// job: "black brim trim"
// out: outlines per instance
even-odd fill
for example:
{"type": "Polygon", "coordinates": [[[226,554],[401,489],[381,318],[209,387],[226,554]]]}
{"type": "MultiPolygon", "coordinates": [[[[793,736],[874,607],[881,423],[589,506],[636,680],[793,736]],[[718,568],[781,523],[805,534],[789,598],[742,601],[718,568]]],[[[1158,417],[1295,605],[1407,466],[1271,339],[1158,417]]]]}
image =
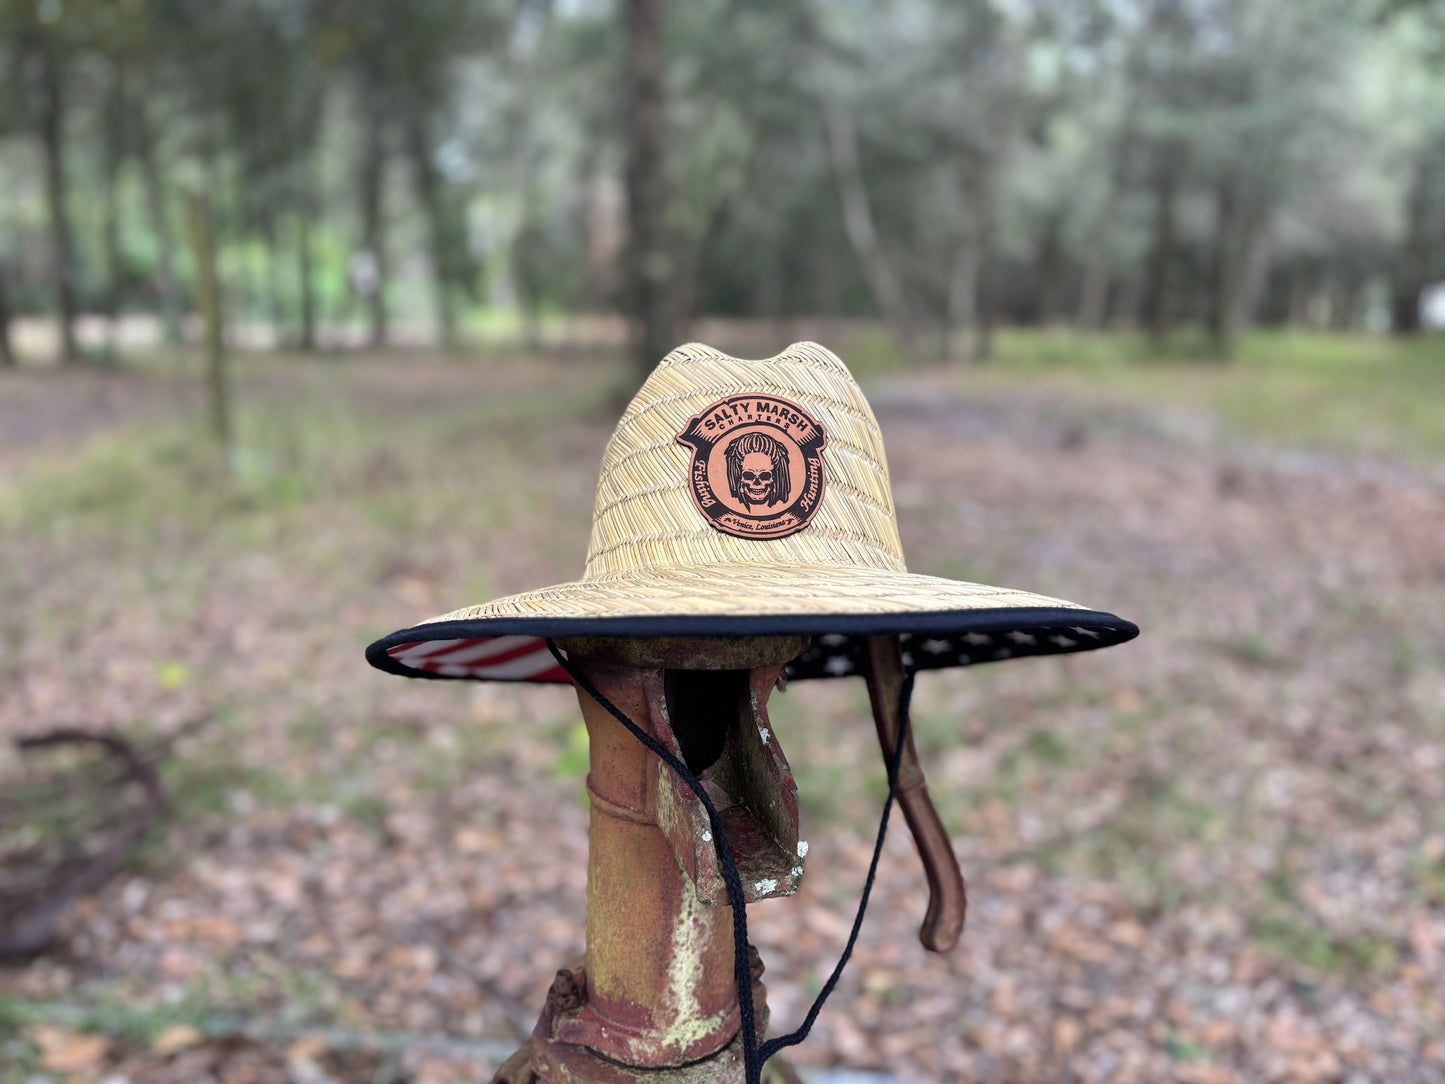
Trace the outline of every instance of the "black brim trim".
{"type": "Polygon", "coordinates": [[[1018,607],[990,609],[846,615],[663,615],[575,618],[495,618],[431,623],[400,630],[374,642],[366,650],[367,661],[378,670],[409,677],[457,679],[459,675],[421,671],[400,663],[388,653],[389,649],[418,642],[508,636],[562,637],[583,636],[661,637],[666,636],[741,636],[804,634],[814,637],[813,647],[788,665],[789,679],[800,680],[858,673],[862,647],[856,637],[895,634],[905,638],[903,645],[912,669],[932,669],[1038,655],[1071,653],[1124,643],[1138,636],[1138,626],[1111,613],[1079,609],[1018,607]]]}

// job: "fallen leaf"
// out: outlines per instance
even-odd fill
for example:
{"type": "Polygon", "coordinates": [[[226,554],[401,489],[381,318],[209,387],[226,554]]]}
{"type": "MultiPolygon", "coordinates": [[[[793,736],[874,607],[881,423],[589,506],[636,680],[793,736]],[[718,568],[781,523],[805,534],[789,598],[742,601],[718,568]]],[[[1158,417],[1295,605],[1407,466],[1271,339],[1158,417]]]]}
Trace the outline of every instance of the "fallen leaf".
{"type": "Polygon", "coordinates": [[[31,1035],[40,1048],[39,1067],[45,1071],[61,1073],[81,1072],[96,1068],[103,1060],[110,1046],[110,1039],[106,1036],[72,1031],[61,1026],[45,1025],[35,1028],[31,1035]]]}
{"type": "Polygon", "coordinates": [[[205,1041],[205,1036],[197,1027],[184,1024],[174,1024],[163,1029],[155,1038],[152,1044],[153,1052],[163,1057],[168,1057],[183,1050],[199,1045],[205,1041]]]}
{"type": "Polygon", "coordinates": [[[1067,1057],[1078,1044],[1079,1040],[1082,1036],[1083,1029],[1078,1020],[1071,1016],[1061,1016],[1055,1022],[1053,1028],[1053,1042],[1055,1053],[1062,1057],[1067,1057]]]}
{"type": "Polygon", "coordinates": [[[294,1067],[299,1064],[314,1062],[328,1051],[329,1045],[328,1041],[324,1036],[315,1034],[299,1037],[287,1047],[286,1056],[288,1064],[294,1067]]]}

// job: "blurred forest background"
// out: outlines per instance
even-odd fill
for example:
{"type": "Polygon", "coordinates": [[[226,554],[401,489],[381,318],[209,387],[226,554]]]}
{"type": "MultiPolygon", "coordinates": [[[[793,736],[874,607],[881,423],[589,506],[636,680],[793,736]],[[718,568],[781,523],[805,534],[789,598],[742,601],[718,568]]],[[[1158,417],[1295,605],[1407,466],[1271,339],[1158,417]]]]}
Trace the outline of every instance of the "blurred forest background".
{"type": "Polygon", "coordinates": [[[357,0],[249,0],[201,5],[163,0],[6,0],[0,7],[0,283],[0,362],[26,350],[9,327],[31,315],[59,319],[55,349],[66,361],[109,356],[120,342],[178,342],[197,296],[198,260],[216,263],[233,341],[298,347],[468,342],[505,333],[537,342],[560,317],[622,313],[641,319],[647,365],[676,343],[690,316],[882,319],[897,350],[914,359],[987,358],[996,326],[1142,327],[1160,341],[1179,325],[1202,329],[1218,354],[1254,324],[1411,333],[1420,327],[1422,293],[1445,273],[1445,28],[1430,0],[1038,0],[808,4],[710,0],[678,5],[597,0],[435,0],[403,5],[357,0]],[[195,215],[213,219],[214,257],[197,248],[195,215]]]}
{"type": "MultiPolygon", "coordinates": [[[[926,887],[910,841],[895,826],[854,960],[808,1042],[788,1055],[817,1080],[1051,1082],[1445,1082],[1445,337],[1445,2],[1413,0],[0,0],[0,1084],[448,1084],[483,1080],[530,1032],[553,974],[581,954],[586,864],[586,738],[571,689],[401,681],[365,667],[365,643],[452,608],[573,578],[583,562],[601,453],[624,398],[667,351],[690,337],[750,357],[811,337],[838,351],[863,383],[883,431],[910,569],[1070,598],[1138,621],[1139,640],[1106,652],[923,675],[912,710],[924,766],[971,885],[969,929],[946,958],[916,944],[926,887]]],[[[848,935],[884,787],[864,689],[843,680],[793,684],[769,708],[798,782],[810,854],[798,897],[750,909],[776,1029],[797,1024],[848,935]]]]}

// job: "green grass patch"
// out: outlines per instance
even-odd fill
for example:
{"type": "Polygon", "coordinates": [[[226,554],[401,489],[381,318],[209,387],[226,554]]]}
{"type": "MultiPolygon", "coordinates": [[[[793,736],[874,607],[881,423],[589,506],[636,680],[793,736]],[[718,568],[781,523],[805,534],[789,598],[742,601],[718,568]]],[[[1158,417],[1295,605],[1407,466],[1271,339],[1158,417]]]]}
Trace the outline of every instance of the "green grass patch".
{"type": "MultiPolygon", "coordinates": [[[[1407,340],[1361,334],[1332,334],[1295,329],[1253,331],[1239,338],[1229,359],[1220,358],[1201,329],[1184,329],[1159,344],[1138,333],[1088,333],[1073,329],[1004,328],[995,333],[993,359],[956,368],[961,385],[974,392],[1035,388],[1081,397],[1200,411],[1215,419],[1225,437],[1313,449],[1388,456],[1430,465],[1445,459],[1445,335],[1407,340]]],[[[861,380],[906,371],[905,359],[883,327],[863,325],[843,330],[835,347],[861,380]]]]}
{"type": "Polygon", "coordinates": [[[1211,359],[1199,339],[1187,333],[1158,348],[1139,336],[1113,333],[1089,335],[1073,331],[1005,330],[998,335],[996,361],[960,370],[960,378],[969,388],[1012,387],[1024,384],[1151,405],[1198,409],[1213,415],[1227,436],[1316,449],[1384,455],[1433,464],[1445,458],[1445,337],[1398,340],[1379,336],[1326,334],[1298,331],[1255,331],[1241,338],[1232,360],[1211,359]]]}
{"type": "Polygon", "coordinates": [[[279,1032],[326,1023],[334,1018],[346,999],[333,977],[311,968],[269,966],[252,971],[199,979],[183,987],[175,997],[153,1003],[141,999],[111,980],[85,984],[67,1001],[21,997],[0,997],[0,1084],[19,1084],[36,1079],[38,1049],[25,1035],[41,1025],[58,1025],[77,1031],[103,1035],[129,1047],[149,1048],[166,1029],[178,1025],[192,1026],[207,1035],[222,1036],[233,1034],[249,1020],[264,1021],[265,1028],[279,1032]]]}
{"type": "MultiPolygon", "coordinates": [[[[1239,339],[1230,358],[1220,358],[1200,329],[1184,329],[1161,344],[1135,333],[1005,328],[997,331],[993,359],[956,368],[963,386],[975,392],[1033,387],[1079,396],[1201,411],[1215,418],[1225,436],[1305,448],[1389,456],[1429,465],[1445,459],[1445,335],[1407,340],[1361,334],[1331,334],[1294,329],[1252,331],[1239,339]]],[[[881,326],[850,329],[837,348],[860,380],[906,370],[903,357],[881,326]]]]}
{"type": "Polygon", "coordinates": [[[82,1004],[58,1005],[48,1000],[21,998],[0,998],[0,1035],[9,1030],[20,1032],[43,1024],[58,1024],[81,1031],[103,1034],[122,1042],[138,1046],[148,1046],[168,1027],[180,1024],[201,1027],[216,1011],[216,993],[208,984],[202,983],[184,989],[178,999],[148,1006],[114,990],[98,989],[94,1000],[82,1004]]]}
{"type": "Polygon", "coordinates": [[[280,772],[242,764],[235,759],[217,755],[213,748],[204,758],[182,756],[174,758],[163,768],[169,809],[167,819],[183,822],[202,816],[232,813],[239,795],[247,795],[246,801],[253,801],[261,805],[286,807],[307,796],[306,792],[280,772]]]}
{"type": "Polygon", "coordinates": [[[0,532],[14,530],[41,537],[64,537],[79,531],[153,539],[170,528],[206,529],[249,520],[265,536],[288,514],[339,502],[353,502],[380,527],[405,530],[418,524],[417,493],[445,496],[445,483],[460,477],[473,480],[468,496],[476,500],[478,488],[467,458],[495,473],[505,455],[520,472],[557,425],[573,421],[596,407],[614,374],[610,365],[578,366],[576,378],[554,387],[542,380],[509,390],[505,396],[485,395],[487,375],[476,366],[474,395],[420,395],[415,403],[388,404],[384,392],[362,390],[328,360],[248,357],[236,369],[234,441],[225,458],[198,416],[178,415],[102,434],[65,453],[37,457],[13,477],[0,480],[0,532]]]}
{"type": "Polygon", "coordinates": [[[1398,949],[1391,941],[1381,937],[1362,936],[1350,938],[1333,935],[1311,917],[1284,908],[1276,908],[1250,920],[1250,933],[1264,949],[1274,955],[1313,970],[1357,979],[1370,976],[1380,976],[1394,971],[1399,965],[1398,949]]]}

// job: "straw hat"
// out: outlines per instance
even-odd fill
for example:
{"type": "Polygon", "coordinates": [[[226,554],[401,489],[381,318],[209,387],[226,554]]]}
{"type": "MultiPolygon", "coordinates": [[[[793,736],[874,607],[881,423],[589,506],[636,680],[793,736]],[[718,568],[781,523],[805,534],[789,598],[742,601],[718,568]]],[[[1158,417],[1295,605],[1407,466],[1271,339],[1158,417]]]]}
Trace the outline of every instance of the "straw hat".
{"type": "Polygon", "coordinates": [[[697,343],[677,348],[656,367],[628,407],[605,450],[586,565],[581,579],[461,609],[381,638],[366,653],[378,669],[413,677],[549,682],[569,681],[545,647],[545,637],[810,634],[813,646],[787,666],[790,679],[842,676],[861,670],[861,636],[901,633],[905,666],[924,669],[1103,647],[1134,638],[1138,627],[1110,614],[1033,593],[909,573],[904,564],[879,426],[858,385],[838,356],[806,341],[762,362],[739,360],[697,343]]]}

